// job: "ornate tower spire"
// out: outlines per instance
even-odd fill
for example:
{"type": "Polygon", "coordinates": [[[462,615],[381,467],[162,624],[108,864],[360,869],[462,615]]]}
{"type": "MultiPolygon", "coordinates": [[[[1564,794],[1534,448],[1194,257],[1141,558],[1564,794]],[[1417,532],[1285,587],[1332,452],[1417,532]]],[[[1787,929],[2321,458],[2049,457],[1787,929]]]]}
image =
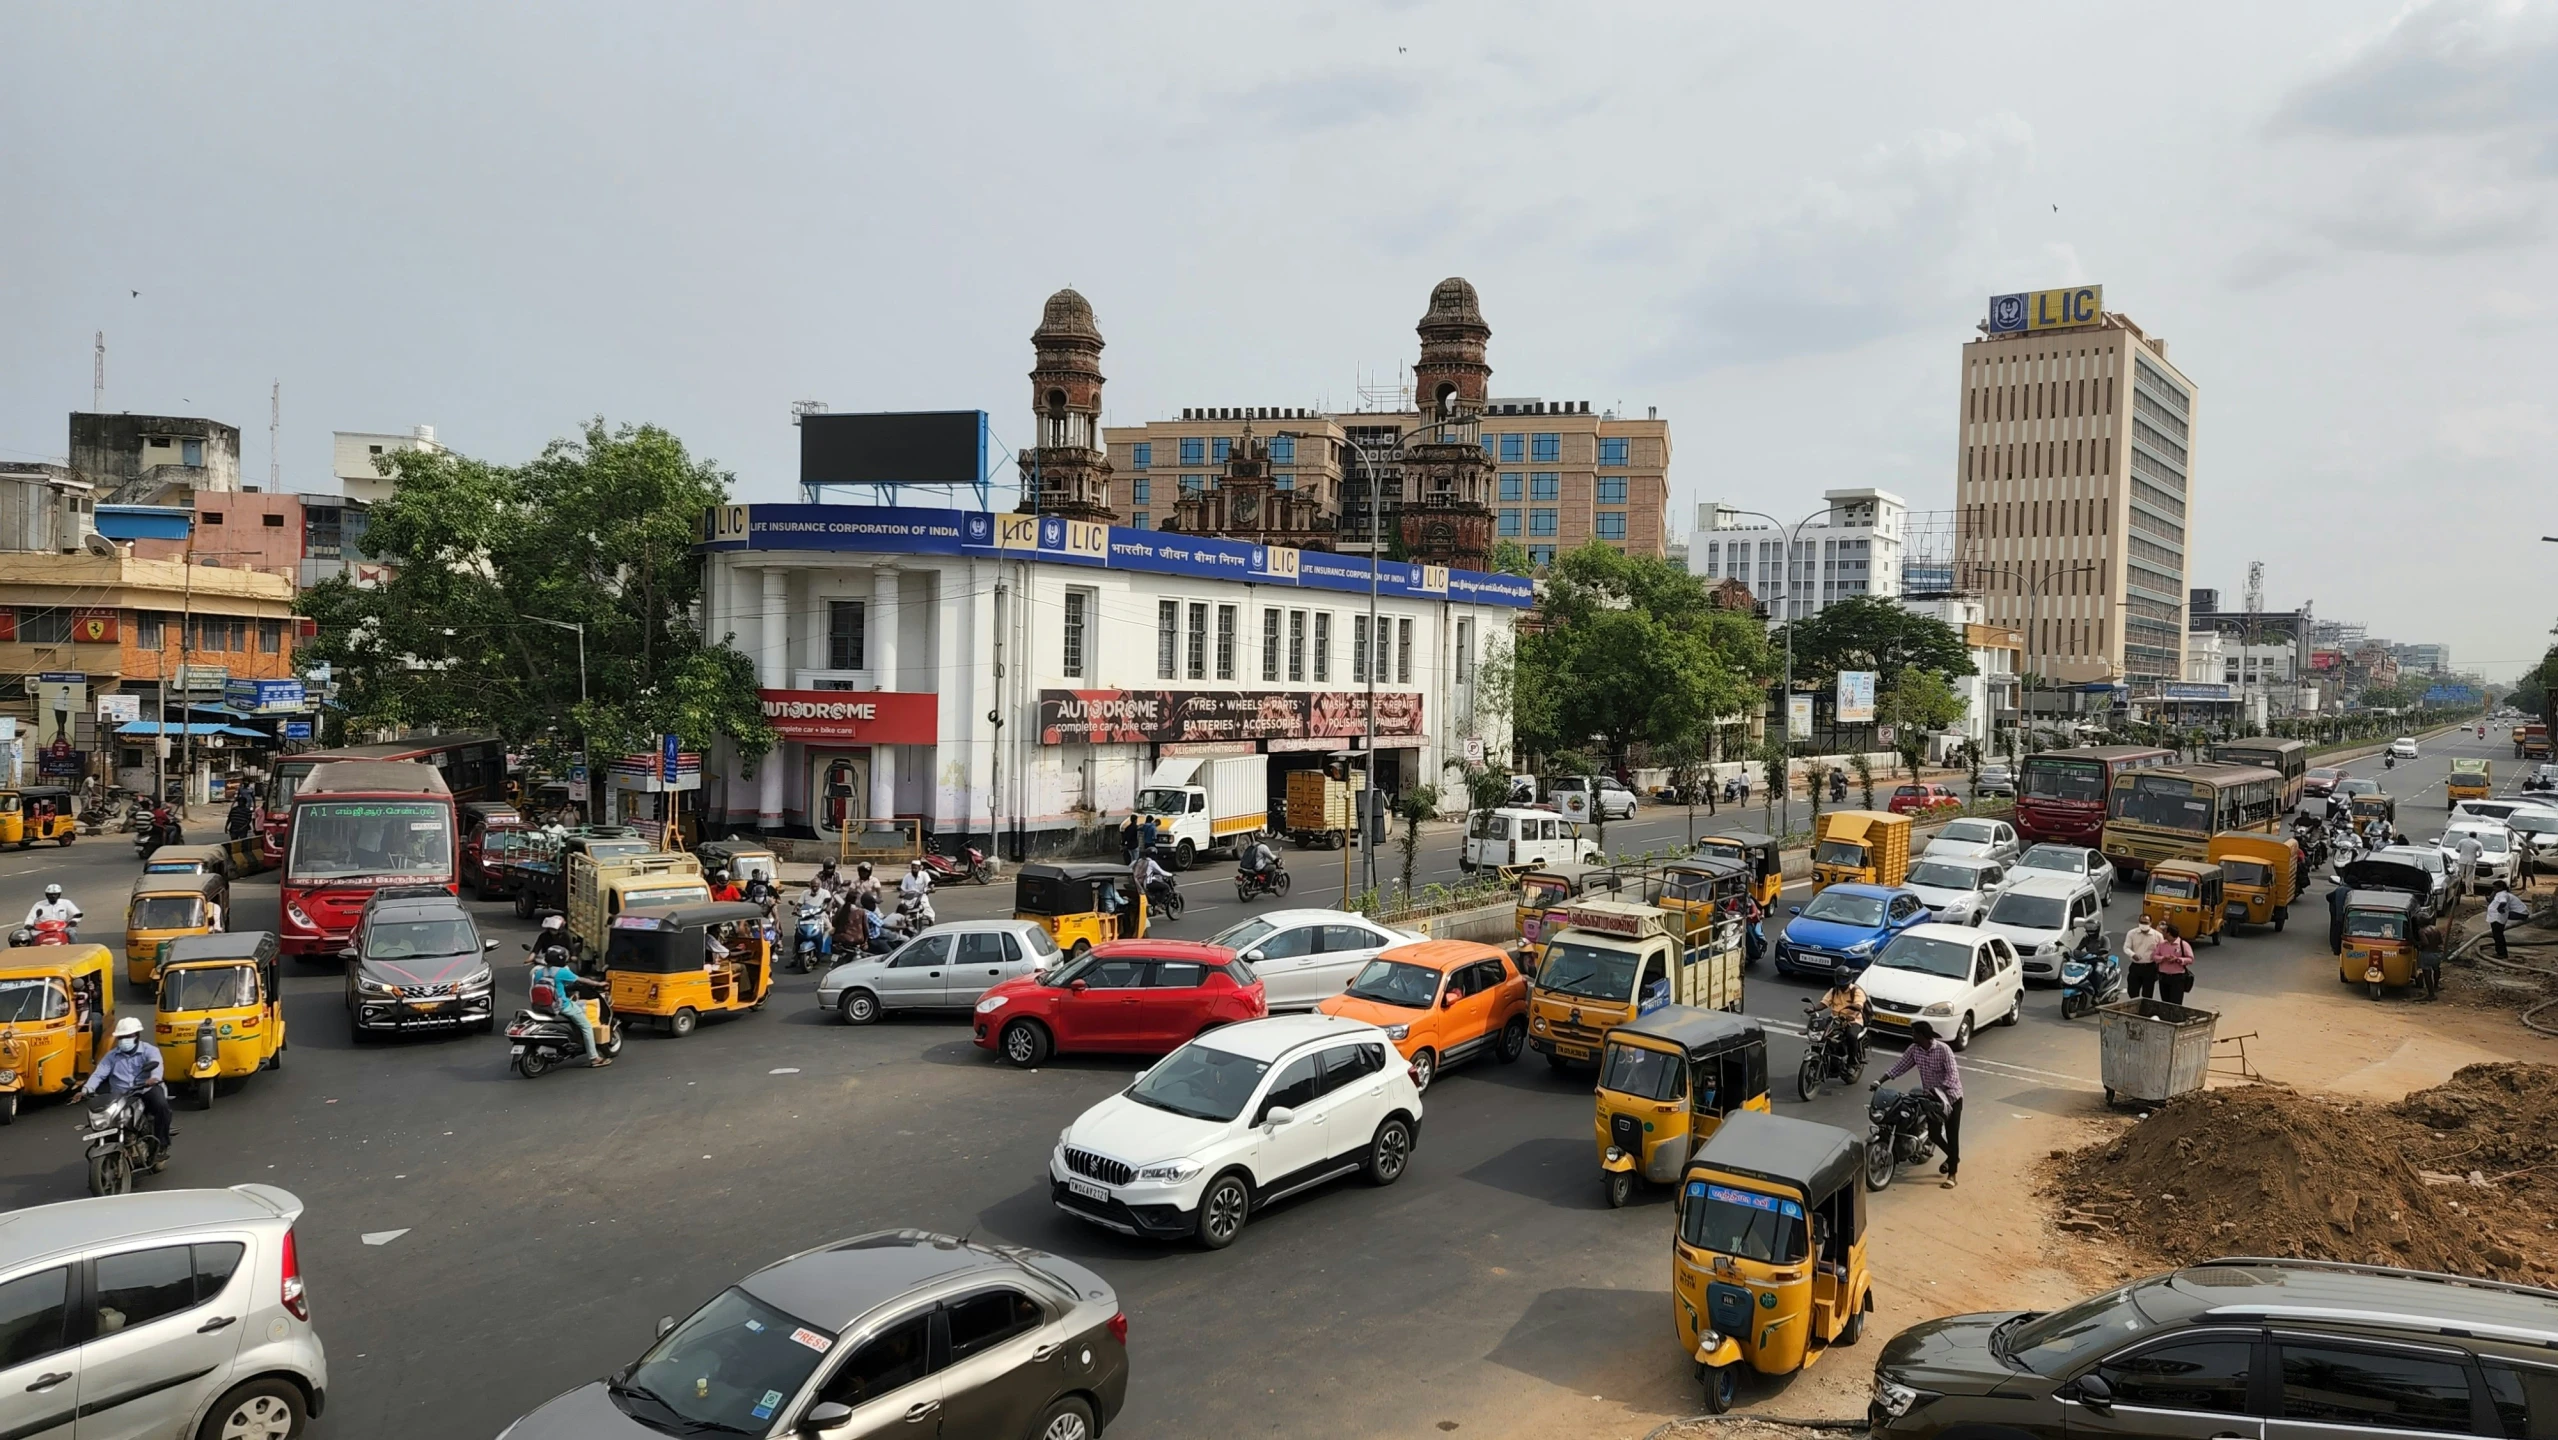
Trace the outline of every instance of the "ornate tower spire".
{"type": "Polygon", "coordinates": [[[1030,378],[1037,440],[1019,457],[1023,511],[1111,523],[1119,519],[1111,504],[1110,469],[1098,432],[1104,378],[1099,362],[1104,343],[1087,300],[1069,287],[1047,298],[1041,323],[1031,338],[1036,355],[1030,378]]]}
{"type": "Polygon", "coordinates": [[[1405,493],[1398,524],[1406,553],[1421,563],[1480,569],[1489,564],[1494,524],[1490,467],[1482,450],[1480,424],[1491,372],[1485,357],[1489,334],[1473,285],[1460,277],[1450,277],[1433,288],[1429,308],[1416,327],[1422,348],[1414,374],[1419,423],[1403,440],[1402,465],[1405,493]]]}

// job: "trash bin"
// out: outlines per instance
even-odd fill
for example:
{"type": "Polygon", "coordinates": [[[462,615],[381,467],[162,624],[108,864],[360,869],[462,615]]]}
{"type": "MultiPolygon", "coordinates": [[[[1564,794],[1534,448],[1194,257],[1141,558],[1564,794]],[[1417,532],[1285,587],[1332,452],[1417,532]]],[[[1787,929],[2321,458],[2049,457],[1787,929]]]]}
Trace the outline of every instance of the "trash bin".
{"type": "Polygon", "coordinates": [[[2155,1104],[2205,1086],[2218,1013],[2150,999],[2122,1000],[2099,1007],[2100,1073],[2108,1105],[2120,1098],[2155,1104]]]}

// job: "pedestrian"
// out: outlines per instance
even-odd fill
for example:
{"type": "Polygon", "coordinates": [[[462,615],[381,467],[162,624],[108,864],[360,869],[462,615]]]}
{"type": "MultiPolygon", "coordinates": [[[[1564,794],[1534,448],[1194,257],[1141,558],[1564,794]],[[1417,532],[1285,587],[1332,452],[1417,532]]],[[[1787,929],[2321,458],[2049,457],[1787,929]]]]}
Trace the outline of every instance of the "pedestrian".
{"type": "Polygon", "coordinates": [[[2496,887],[2486,912],[2496,958],[2508,960],[2507,927],[2528,917],[2529,905],[2507,886],[2500,882],[2496,887]]]}
{"type": "Polygon", "coordinates": [[[2328,893],[2327,899],[2330,912],[2329,942],[2332,953],[2340,957],[2342,953],[2349,886],[2340,878],[2328,893]]]}
{"type": "Polygon", "coordinates": [[[1131,856],[1131,864],[1138,855],[1150,854],[1156,849],[1160,833],[1159,823],[1152,814],[1143,817],[1138,833],[1138,843],[1135,854],[1131,856]]]}
{"type": "Polygon", "coordinates": [[[1123,864],[1132,864],[1138,848],[1138,817],[1132,810],[1120,828],[1119,838],[1123,854],[1123,864]]]}
{"type": "Polygon", "coordinates": [[[1709,768],[1703,772],[1702,788],[1710,817],[1717,813],[1717,794],[1719,787],[1717,779],[1710,767],[1709,768]]]}
{"type": "Polygon", "coordinates": [[[1933,1026],[1920,1021],[1910,1027],[1911,1040],[1900,1060],[1881,1078],[1886,1082],[1914,1068],[1934,1103],[1926,1107],[1932,1136],[1946,1157],[1940,1166],[1944,1188],[1954,1188],[1959,1167],[1959,1141],[1963,1096],[1959,1066],[1951,1049],[1936,1037],[1933,1026]]]}
{"type": "Polygon", "coordinates": [[[2191,970],[2196,958],[2191,944],[2179,935],[2171,931],[2164,936],[2153,951],[2153,962],[2160,999],[2170,1004],[2182,1005],[2193,984],[2191,970]]]}
{"type": "Polygon", "coordinates": [[[1737,776],[1738,794],[1738,800],[1741,805],[1746,807],[1750,799],[1751,783],[1749,772],[1745,766],[1737,776]]]}
{"type": "Polygon", "coordinates": [[[2156,949],[2165,937],[2144,914],[2125,934],[2123,949],[2127,964],[2128,997],[2135,1000],[2150,998],[2155,988],[2159,971],[2154,957],[2156,949]]]}
{"type": "Polygon", "coordinates": [[[2483,846],[2474,832],[2461,831],[2455,848],[2459,869],[2458,893],[2467,894],[2474,884],[2480,860],[2483,854],[2483,846]]]}

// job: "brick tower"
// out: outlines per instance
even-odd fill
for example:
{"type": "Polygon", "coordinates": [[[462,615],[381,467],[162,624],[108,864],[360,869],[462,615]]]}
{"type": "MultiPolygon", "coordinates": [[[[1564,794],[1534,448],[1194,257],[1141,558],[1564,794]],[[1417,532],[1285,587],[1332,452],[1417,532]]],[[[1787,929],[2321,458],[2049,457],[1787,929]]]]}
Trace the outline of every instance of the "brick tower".
{"type": "Polygon", "coordinates": [[[1404,494],[1399,523],[1404,550],[1415,562],[1471,569],[1487,568],[1493,543],[1492,474],[1481,444],[1480,423],[1491,371],[1484,357],[1489,335],[1474,286],[1453,276],[1433,288],[1428,311],[1416,327],[1421,343],[1420,359],[1414,368],[1415,396],[1422,418],[1401,446],[1404,494]]]}
{"type": "Polygon", "coordinates": [[[1098,361],[1104,344],[1088,302],[1075,289],[1061,289],[1046,300],[1041,323],[1031,338],[1036,352],[1031,382],[1037,441],[1019,456],[1022,513],[1056,514],[1075,519],[1114,523],[1119,519],[1111,503],[1110,469],[1098,426],[1104,382],[1098,361]]]}

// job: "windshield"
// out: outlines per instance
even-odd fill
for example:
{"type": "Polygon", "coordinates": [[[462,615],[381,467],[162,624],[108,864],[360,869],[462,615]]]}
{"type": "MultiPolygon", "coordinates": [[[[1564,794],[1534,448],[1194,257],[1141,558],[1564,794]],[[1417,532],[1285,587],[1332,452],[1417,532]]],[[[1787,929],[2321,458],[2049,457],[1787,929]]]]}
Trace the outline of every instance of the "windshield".
{"type": "Polygon", "coordinates": [[[2131,1299],[2135,1287],[2126,1287],[2057,1311],[2023,1318],[1998,1345],[2002,1354],[2043,1376],[2065,1373],[2081,1356],[2106,1350],[2139,1331],[2149,1320],[2131,1299]]]}
{"type": "Polygon", "coordinates": [[[256,971],[251,965],[212,968],[186,968],[169,971],[163,974],[158,1008],[163,1011],[183,1012],[257,1005],[259,999],[256,971]]]}
{"type": "Polygon", "coordinates": [[[2020,787],[2023,797],[2030,799],[2078,802],[2098,802],[2104,798],[2105,774],[2102,764],[2091,760],[2030,756],[2024,763],[2020,787]]]}
{"type": "Polygon", "coordinates": [[[1529,881],[1521,889],[1521,905],[1531,909],[1542,909],[1566,903],[1573,898],[1572,887],[1566,881],[1529,881]]]}
{"type": "Polygon", "coordinates": [[[1965,981],[1970,977],[1973,951],[1970,943],[1905,933],[1893,940],[1873,964],[1879,967],[1965,981]]]}
{"type": "Polygon", "coordinates": [[[1249,1102],[1269,1064],[1195,1042],[1173,1053],[1148,1072],[1125,1093],[1138,1104],[1197,1119],[1222,1123],[1235,1119],[1249,1102]]]}
{"type": "Polygon", "coordinates": [[[1883,917],[1885,902],[1879,897],[1830,889],[1817,894],[1804,908],[1802,917],[1853,926],[1870,927],[1879,924],[1883,917]]]}
{"type": "Polygon", "coordinates": [[[710,893],[705,882],[687,885],[661,886],[624,891],[621,902],[624,909],[661,908],[686,904],[707,903],[710,893]]]}
{"type": "Polygon", "coordinates": [[[435,802],[350,800],[308,802],[295,807],[286,876],[294,881],[413,876],[444,880],[454,873],[454,850],[450,805],[435,802]]]}
{"type": "Polygon", "coordinates": [[[1379,959],[1370,961],[1353,980],[1346,992],[1351,997],[1407,1008],[1427,1008],[1434,1001],[1441,972],[1422,966],[1379,959]]]}
{"type": "Polygon", "coordinates": [[[63,1018],[69,1013],[69,999],[60,982],[47,977],[0,978],[0,1024],[51,1020],[63,1018]]]}
{"type": "Polygon", "coordinates": [[[1164,787],[1143,789],[1139,793],[1135,807],[1138,813],[1160,816],[1176,816],[1186,813],[1188,806],[1188,793],[1181,788],[1164,787]]]}
{"type": "Polygon", "coordinates": [[[2378,782],[2369,779],[2357,778],[2348,778],[2341,781],[2336,788],[2349,797],[2366,794],[2378,793],[2380,789],[2378,782]]]}
{"type": "Polygon", "coordinates": [[[1770,1264],[1793,1264],[1805,1258],[1809,1247],[1802,1204],[1793,1199],[1699,1181],[1687,1184],[1681,1238],[1692,1247],[1770,1264]]]}
{"type": "Polygon", "coordinates": [[[2518,811],[2507,818],[2509,828],[2536,834],[2549,834],[2558,833],[2558,816],[2518,811]]]}
{"type": "Polygon", "coordinates": [[[1278,927],[1265,919],[1255,918],[1234,925],[1212,936],[1208,943],[1241,952],[1274,932],[1278,927]]]}
{"type": "Polygon", "coordinates": [[[2062,928],[2066,915],[2066,902],[2060,898],[2012,892],[2002,896],[1993,904],[1987,918],[1991,922],[2038,930],[2056,930],[2062,928]]]}
{"type": "Polygon", "coordinates": [[[2261,862],[2235,859],[2221,860],[2225,883],[2236,886],[2262,888],[2270,887],[2272,880],[2271,867],[2261,862]]]}
{"type": "Polygon", "coordinates": [[[1940,831],[1938,838],[1973,843],[1993,843],[1997,837],[1995,828],[1988,822],[1964,820],[1950,823],[1940,831]]]}
{"type": "MultiPolygon", "coordinates": [[[[625,1375],[609,1384],[610,1395],[625,1413],[659,1428],[683,1434],[698,1427],[761,1435],[768,1429],[779,1398],[795,1395],[835,1343],[835,1335],[817,1331],[733,1287],[714,1299],[651,1347],[625,1375]],[[659,1411],[679,1423],[668,1428],[659,1411]]],[[[921,1352],[913,1357],[914,1372],[920,1374],[926,1357],[921,1352]]],[[[924,1331],[913,1332],[920,1352],[924,1331]]]]}
{"type": "Polygon", "coordinates": [[[438,957],[474,953],[481,948],[471,921],[458,919],[378,923],[371,928],[367,936],[366,959],[391,960],[430,956],[438,957]]]}
{"type": "Polygon", "coordinates": [[[294,792],[319,762],[286,760],[278,763],[267,794],[263,799],[263,807],[268,814],[281,815],[287,812],[294,792]]]}
{"type": "Polygon", "coordinates": [[[1605,1050],[1599,1089],[1657,1102],[1678,1100],[1684,1093],[1685,1066],[1680,1055],[1625,1044],[1609,1043],[1605,1050]]]}
{"type": "Polygon", "coordinates": [[[2192,875],[2166,873],[2153,875],[2147,887],[2147,894],[2170,899],[2190,899],[2195,897],[2197,881],[2192,875]]]}
{"type": "Polygon", "coordinates": [[[2507,851],[2509,844],[2507,833],[2500,831],[2456,831],[2449,843],[2456,849],[2462,839],[2476,839],[2484,853],[2491,855],[2501,855],[2507,851]]]}
{"type": "Polygon", "coordinates": [[[1860,843],[1838,840],[1823,840],[1816,846],[1814,858],[1817,863],[1840,867],[1858,868],[1866,864],[1866,848],[1860,843]]]}
{"type": "Polygon", "coordinates": [[[1565,995],[1622,1002],[1630,998],[1637,956],[1630,952],[1602,949],[1576,942],[1560,941],[1550,946],[1536,982],[1539,988],[1565,995]]]}
{"type": "Polygon", "coordinates": [[[1942,861],[1922,861],[1911,868],[1906,882],[1913,885],[1968,891],[1978,889],[1983,872],[1971,867],[1957,865],[1942,861]]]}
{"type": "Polygon", "coordinates": [[[2084,852],[2065,846],[2039,845],[2027,850],[2018,863],[2025,868],[2077,874],[2082,869],[2084,852]]]}
{"type": "Polygon", "coordinates": [[[133,901],[128,919],[128,928],[138,930],[157,930],[191,928],[204,924],[203,899],[196,895],[159,895],[139,897],[133,901]]]}
{"type": "Polygon", "coordinates": [[[2405,938],[2405,916],[2396,913],[2349,910],[2346,919],[2346,934],[2351,938],[2401,940],[2405,938]]]}
{"type": "Polygon", "coordinates": [[[2207,834],[2213,826],[2210,788],[2180,777],[2148,775],[2137,775],[2114,790],[2112,818],[2194,834],[2207,834]]]}

